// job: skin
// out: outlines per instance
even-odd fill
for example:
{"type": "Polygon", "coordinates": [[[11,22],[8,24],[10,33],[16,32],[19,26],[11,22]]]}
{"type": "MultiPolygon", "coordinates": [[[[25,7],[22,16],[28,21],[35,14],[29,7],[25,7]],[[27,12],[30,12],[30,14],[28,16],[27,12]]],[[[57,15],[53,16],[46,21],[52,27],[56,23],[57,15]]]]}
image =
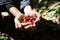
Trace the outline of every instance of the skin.
{"type": "Polygon", "coordinates": [[[15,16],[14,23],[15,21],[15,27],[17,28],[21,28],[21,22],[20,24],[21,16],[23,17],[23,14],[15,7],[11,7],[9,10],[12,15],[15,16]]]}
{"type": "Polygon", "coordinates": [[[23,25],[25,29],[34,28],[36,26],[36,22],[38,22],[39,21],[41,16],[40,15],[40,14],[35,11],[30,7],[32,6],[26,6],[24,9],[24,13],[26,14],[22,14],[16,7],[11,7],[9,10],[14,17],[15,15],[14,23],[15,21],[15,27],[20,29],[23,25]],[[30,22],[22,23],[20,22],[23,17],[27,15],[32,16],[36,15],[37,16],[36,20],[35,20],[33,25],[30,25],[30,22]]]}
{"type": "Polygon", "coordinates": [[[35,27],[37,23],[40,19],[41,15],[36,11],[31,8],[31,6],[27,6],[24,8],[25,16],[30,15],[28,16],[32,16],[36,15],[37,16],[36,20],[35,20],[33,25],[30,25],[30,24],[24,27],[25,29],[34,28],[35,28],[35,27]]]}

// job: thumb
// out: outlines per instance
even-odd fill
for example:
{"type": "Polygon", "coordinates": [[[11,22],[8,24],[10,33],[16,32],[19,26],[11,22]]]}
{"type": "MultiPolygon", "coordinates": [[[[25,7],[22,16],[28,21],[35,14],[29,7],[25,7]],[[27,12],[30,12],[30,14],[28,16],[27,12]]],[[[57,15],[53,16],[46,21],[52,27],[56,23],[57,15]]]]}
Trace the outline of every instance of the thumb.
{"type": "Polygon", "coordinates": [[[15,20],[15,27],[17,28],[21,28],[22,27],[20,21],[19,20],[15,20]]]}

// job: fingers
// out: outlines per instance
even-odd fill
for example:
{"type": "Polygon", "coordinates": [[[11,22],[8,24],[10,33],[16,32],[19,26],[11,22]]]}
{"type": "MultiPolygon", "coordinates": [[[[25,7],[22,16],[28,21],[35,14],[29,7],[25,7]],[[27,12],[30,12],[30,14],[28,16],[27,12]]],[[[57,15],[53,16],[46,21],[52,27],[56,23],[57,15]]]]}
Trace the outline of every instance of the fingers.
{"type": "Polygon", "coordinates": [[[31,26],[35,27],[37,25],[35,23],[31,26]]]}
{"type": "Polygon", "coordinates": [[[31,28],[35,28],[36,24],[32,24],[30,23],[28,24],[23,28],[27,29],[31,28]]]}
{"type": "Polygon", "coordinates": [[[41,15],[38,13],[36,13],[37,18],[36,19],[34,22],[35,23],[40,21],[41,15]]]}
{"type": "Polygon", "coordinates": [[[30,24],[30,22],[25,22],[27,23],[21,23],[22,26],[25,26],[30,24]]]}
{"type": "Polygon", "coordinates": [[[36,24],[33,24],[33,25],[29,22],[25,23],[21,23],[22,27],[23,25],[25,29],[31,28],[36,26],[36,24]]]}
{"type": "Polygon", "coordinates": [[[32,25],[28,25],[28,26],[23,27],[26,29],[33,27],[32,26],[32,25]]]}
{"type": "Polygon", "coordinates": [[[31,25],[30,25],[23,28],[27,29],[31,27],[31,25]]]}
{"type": "MultiPolygon", "coordinates": [[[[21,19],[19,18],[22,16],[18,17],[17,15],[17,19],[15,18],[16,19],[15,22],[15,27],[17,28],[21,28],[23,25],[25,29],[32,28],[34,28],[36,25],[36,21],[37,23],[40,19],[40,14],[38,14],[38,13],[34,11],[29,11],[31,12],[25,13],[25,16],[28,16],[29,14],[29,18],[34,18],[32,19],[28,19],[31,21],[25,22],[21,22],[20,24],[21,19]],[[35,17],[35,15],[36,15],[36,16],[35,17]],[[20,21],[19,22],[19,20],[20,20],[20,21]],[[32,21],[33,20],[35,21],[32,21]],[[32,26],[32,24],[33,24],[33,25],[32,26]]],[[[24,20],[25,20],[25,19],[24,18],[24,20]]]]}
{"type": "Polygon", "coordinates": [[[16,29],[17,28],[21,28],[21,25],[19,24],[15,24],[16,29]]]}
{"type": "Polygon", "coordinates": [[[22,27],[20,21],[18,20],[13,21],[15,22],[15,27],[17,28],[21,28],[22,27]]]}
{"type": "Polygon", "coordinates": [[[37,19],[33,22],[36,23],[40,21],[40,19],[39,18],[35,18],[37,19]]]}

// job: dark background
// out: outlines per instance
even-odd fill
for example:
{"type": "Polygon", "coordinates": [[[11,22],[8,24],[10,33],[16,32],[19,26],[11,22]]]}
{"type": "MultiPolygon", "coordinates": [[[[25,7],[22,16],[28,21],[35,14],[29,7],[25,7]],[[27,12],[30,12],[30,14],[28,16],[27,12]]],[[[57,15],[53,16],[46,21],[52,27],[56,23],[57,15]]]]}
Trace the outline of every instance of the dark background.
{"type": "MultiPolygon", "coordinates": [[[[12,16],[7,16],[9,17],[5,17],[4,20],[4,25],[1,32],[4,33],[6,33],[10,36],[15,40],[60,40],[60,31],[57,26],[57,24],[55,24],[50,21],[44,20],[46,19],[41,19],[41,20],[37,26],[36,25],[37,29],[33,30],[29,30],[21,29],[15,29],[14,22],[14,17],[12,16]],[[54,24],[54,28],[53,26],[54,24]],[[13,18],[12,19],[12,17],[13,17],[13,18]],[[52,24],[53,24],[53,25],[52,26],[52,24]]],[[[59,26],[60,26],[60,25],[59,24],[59,26]]]]}

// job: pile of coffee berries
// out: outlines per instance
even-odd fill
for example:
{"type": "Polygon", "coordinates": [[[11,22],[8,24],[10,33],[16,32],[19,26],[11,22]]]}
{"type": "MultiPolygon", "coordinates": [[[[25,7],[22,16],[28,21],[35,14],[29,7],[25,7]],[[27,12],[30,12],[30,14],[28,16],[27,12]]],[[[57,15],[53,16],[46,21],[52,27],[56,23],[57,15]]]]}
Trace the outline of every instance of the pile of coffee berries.
{"type": "Polygon", "coordinates": [[[29,22],[30,22],[31,25],[33,25],[35,20],[36,20],[37,15],[36,17],[36,15],[32,16],[27,15],[29,16],[24,16],[22,20],[22,23],[29,22]]]}

